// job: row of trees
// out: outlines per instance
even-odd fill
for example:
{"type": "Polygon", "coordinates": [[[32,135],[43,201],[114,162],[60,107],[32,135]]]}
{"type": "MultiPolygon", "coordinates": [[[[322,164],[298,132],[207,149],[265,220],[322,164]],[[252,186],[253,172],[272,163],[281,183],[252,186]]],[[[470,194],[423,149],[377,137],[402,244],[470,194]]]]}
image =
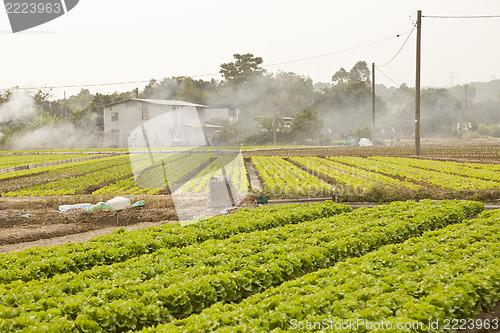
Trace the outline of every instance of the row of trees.
{"type": "MultiPolygon", "coordinates": [[[[41,90],[33,94],[36,116],[29,120],[14,119],[0,123],[0,130],[3,134],[3,142],[7,141],[12,134],[63,121],[70,122],[81,128],[96,132],[103,131],[102,106],[133,97],[159,99],[174,99],[217,107],[237,108],[241,111],[239,121],[233,125],[220,119],[220,124],[224,126],[224,134],[229,137],[239,137],[242,144],[265,144],[277,139],[279,143],[301,143],[314,142],[329,143],[333,140],[346,139],[355,134],[367,134],[371,121],[371,73],[365,61],[359,61],[348,71],[341,67],[332,76],[331,82],[314,84],[310,78],[288,72],[269,73],[262,67],[263,59],[252,54],[235,54],[233,62],[221,64],[220,69],[222,80],[199,80],[189,77],[170,77],[160,81],[152,80],[142,91],[107,94],[92,94],[84,88],[77,95],[71,96],[65,101],[53,99],[49,92],[41,90]]],[[[467,110],[465,100],[461,94],[465,87],[458,86],[451,89],[422,89],[421,101],[423,133],[447,134],[452,135],[457,133],[456,123],[495,125],[500,124],[500,97],[476,102],[473,98],[473,88],[468,87],[467,110]]],[[[413,133],[414,90],[404,84],[397,88],[388,88],[378,84],[376,90],[377,128],[377,138],[410,137],[413,133]]],[[[16,88],[0,93],[0,107],[7,102],[16,88]]]]}

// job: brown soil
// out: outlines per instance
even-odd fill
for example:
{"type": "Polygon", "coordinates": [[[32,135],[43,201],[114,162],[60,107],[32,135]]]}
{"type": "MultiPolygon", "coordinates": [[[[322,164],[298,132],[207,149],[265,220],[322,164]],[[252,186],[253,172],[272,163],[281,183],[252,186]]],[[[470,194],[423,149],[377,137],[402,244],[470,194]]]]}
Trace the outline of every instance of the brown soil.
{"type": "Polygon", "coordinates": [[[474,321],[478,321],[484,325],[487,321],[492,327],[493,325],[497,328],[483,329],[485,328],[479,329],[480,328],[466,329],[457,331],[457,333],[465,333],[463,332],[472,333],[496,333],[500,332],[500,303],[499,301],[492,310],[484,312],[474,317],[474,321]]]}
{"type": "Polygon", "coordinates": [[[158,226],[163,224],[176,222],[174,221],[162,221],[158,222],[144,222],[126,226],[117,226],[97,229],[90,231],[75,233],[76,234],[65,233],[62,227],[65,225],[59,225],[49,226],[59,230],[65,236],[54,237],[55,233],[50,233],[50,230],[46,235],[50,235],[52,238],[40,238],[37,240],[12,244],[0,246],[0,253],[18,251],[37,246],[42,247],[46,247],[65,244],[66,243],[86,242],[92,238],[107,234],[110,234],[116,230],[122,228],[128,230],[137,230],[154,226],[158,226]]]}
{"type": "Polygon", "coordinates": [[[59,212],[58,207],[63,204],[86,203],[84,202],[95,203],[109,199],[105,197],[85,196],[79,196],[78,198],[70,197],[30,198],[0,198],[0,252],[6,252],[34,246],[50,246],[72,241],[85,241],[91,238],[85,235],[93,235],[91,231],[97,236],[100,232],[109,233],[118,227],[139,228],[171,222],[177,219],[170,196],[140,197],[129,196],[132,202],[144,199],[146,203],[145,206],[116,212],[87,212],[80,210],[75,210],[64,212],[59,212]],[[21,243],[42,241],[44,245],[32,244],[21,244],[21,243]],[[66,240],[64,236],[73,235],[66,240]],[[18,243],[20,246],[11,246],[18,243]]]}
{"type": "MultiPolygon", "coordinates": [[[[321,147],[294,147],[272,148],[259,148],[242,150],[245,157],[260,156],[314,156],[318,157],[335,156],[356,156],[360,157],[373,156],[385,156],[414,157],[414,148],[410,145],[398,145],[394,146],[356,147],[341,146],[321,147]]],[[[446,143],[440,142],[433,144],[429,142],[423,144],[420,155],[424,158],[436,158],[447,159],[452,158],[455,160],[480,162],[485,163],[495,163],[500,161],[500,142],[486,141],[479,141],[472,143],[464,143],[456,141],[446,143]]]]}
{"type": "MultiPolygon", "coordinates": [[[[80,203],[95,203],[108,200],[113,196],[78,195],[80,196],[37,197],[0,198],[0,253],[5,252],[17,251],[36,246],[52,246],[72,242],[84,242],[99,235],[108,234],[119,228],[124,228],[128,230],[135,230],[163,224],[177,222],[177,216],[171,195],[138,196],[126,195],[132,202],[136,202],[140,200],[145,200],[145,206],[116,212],[87,212],[80,210],[73,210],[65,212],[58,212],[59,205],[66,205],[80,203]]],[[[253,200],[247,197],[235,211],[244,204],[249,207],[253,207],[253,200]]]]}

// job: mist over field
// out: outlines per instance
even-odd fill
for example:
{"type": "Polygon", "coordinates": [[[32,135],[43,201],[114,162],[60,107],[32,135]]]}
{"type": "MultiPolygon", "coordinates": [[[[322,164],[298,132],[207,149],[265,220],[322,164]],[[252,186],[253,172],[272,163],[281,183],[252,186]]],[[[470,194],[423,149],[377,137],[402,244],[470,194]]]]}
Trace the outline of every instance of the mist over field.
{"type": "Polygon", "coordinates": [[[35,117],[36,113],[35,106],[35,102],[33,98],[27,92],[19,90],[14,90],[4,103],[0,104],[0,123],[4,123],[14,121],[27,121],[31,120],[35,117]]]}
{"type": "Polygon", "coordinates": [[[12,137],[9,147],[12,150],[43,149],[62,149],[66,148],[70,149],[77,148],[92,148],[92,138],[86,133],[82,129],[78,128],[73,124],[69,122],[62,122],[53,125],[36,128],[21,135],[16,135],[12,137]]]}
{"type": "MultiPolygon", "coordinates": [[[[353,138],[372,138],[372,85],[373,73],[365,61],[360,60],[350,69],[340,68],[332,71],[331,82],[314,82],[309,77],[290,72],[272,72],[265,70],[263,58],[249,54],[234,54],[234,61],[220,65],[223,80],[206,80],[187,77],[168,77],[158,81],[152,79],[144,89],[110,94],[91,93],[86,88],[66,99],[54,99],[50,92],[41,90],[31,94],[18,89],[14,89],[0,93],[0,131],[3,135],[0,141],[5,149],[66,148],[78,148],[103,147],[103,106],[137,97],[145,99],[176,100],[199,104],[214,108],[226,108],[238,111],[238,121],[232,122],[227,119],[213,119],[209,121],[219,127],[221,145],[325,145],[340,144],[353,138]]],[[[421,130],[424,138],[455,139],[466,139],[500,137],[500,99],[495,93],[500,80],[454,86],[450,88],[424,88],[421,92],[421,130]]],[[[412,139],[414,130],[415,89],[403,83],[398,87],[387,87],[381,84],[375,85],[375,140],[391,142],[412,139]]]]}
{"type": "Polygon", "coordinates": [[[14,90],[0,106],[0,123],[3,128],[2,132],[3,136],[8,135],[8,141],[4,142],[7,148],[11,150],[44,149],[55,148],[53,149],[70,148],[90,148],[96,145],[87,125],[95,123],[98,115],[93,113],[85,114],[76,124],[69,119],[63,119],[44,110],[43,106],[31,95],[27,92],[22,90],[14,90]]]}

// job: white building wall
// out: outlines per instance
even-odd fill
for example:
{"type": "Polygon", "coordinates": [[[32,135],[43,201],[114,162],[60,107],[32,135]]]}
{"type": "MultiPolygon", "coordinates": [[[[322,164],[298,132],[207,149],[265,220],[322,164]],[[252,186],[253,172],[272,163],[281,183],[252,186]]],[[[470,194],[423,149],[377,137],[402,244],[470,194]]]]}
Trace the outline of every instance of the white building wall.
{"type": "Polygon", "coordinates": [[[158,116],[168,114],[166,117],[161,117],[163,123],[156,126],[154,131],[145,134],[150,138],[151,142],[161,143],[168,145],[184,142],[194,143],[204,139],[198,134],[193,135],[193,128],[200,126],[211,119],[218,118],[228,119],[228,109],[214,109],[210,113],[203,107],[187,107],[183,110],[183,106],[164,105],[133,100],[109,106],[104,108],[104,147],[128,148],[129,144],[129,135],[136,128],[148,120],[143,118],[143,111],[148,112],[149,120],[153,119],[158,116]],[[113,115],[118,115],[118,120],[113,120],[113,115]]]}
{"type": "Polygon", "coordinates": [[[236,122],[238,119],[239,109],[219,108],[209,108],[205,110],[204,109],[205,117],[206,121],[208,121],[216,119],[223,119],[228,120],[232,122],[236,122]]]}

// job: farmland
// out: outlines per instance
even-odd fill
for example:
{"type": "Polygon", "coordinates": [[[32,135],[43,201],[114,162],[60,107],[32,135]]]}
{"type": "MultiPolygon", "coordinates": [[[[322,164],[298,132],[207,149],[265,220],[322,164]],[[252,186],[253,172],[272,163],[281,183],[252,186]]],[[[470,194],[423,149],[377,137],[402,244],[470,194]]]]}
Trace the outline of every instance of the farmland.
{"type": "MultiPolygon", "coordinates": [[[[0,254],[0,331],[51,332],[177,332],[292,331],[321,322],[324,330],[335,330],[335,323],[362,321],[364,326],[343,330],[347,332],[378,331],[366,326],[384,322],[389,332],[407,332],[411,330],[394,328],[403,323],[417,332],[445,331],[447,320],[456,319],[471,323],[470,319],[488,310],[500,301],[500,210],[485,211],[485,204],[495,204],[500,197],[500,150],[464,147],[451,150],[440,147],[426,147],[424,158],[415,158],[402,147],[391,149],[376,147],[372,149],[329,148],[243,150],[243,156],[203,151],[100,152],[18,155],[3,155],[4,172],[0,174],[0,218],[5,235],[53,227],[62,230],[57,236],[110,227],[118,230],[81,242],[54,242],[57,246],[35,247],[27,245],[17,251],[0,254]],[[210,181],[225,175],[240,193],[249,193],[244,205],[231,214],[202,218],[175,224],[174,195],[185,196],[190,200],[210,195],[210,181]],[[145,207],[117,212],[86,212],[56,213],[58,205],[107,200],[118,195],[145,201],[145,207]],[[260,197],[296,199],[324,197],[331,199],[318,203],[256,206],[252,199],[260,197]],[[352,209],[349,204],[354,201],[385,203],[371,208],[352,209]],[[129,230],[116,228],[149,221],[152,227],[129,230]],[[261,190],[250,186],[249,171],[256,173],[261,190]],[[8,168],[31,165],[17,170],[8,168]]],[[[494,319],[480,324],[491,328],[500,326],[494,319]]],[[[55,237],[50,234],[34,236],[32,240],[55,237]]],[[[25,240],[9,241],[6,236],[4,246],[25,240]]]]}
{"type": "MultiPolygon", "coordinates": [[[[332,196],[341,201],[387,201],[424,198],[445,199],[459,198],[485,201],[498,199],[500,178],[498,174],[500,154],[498,147],[460,147],[453,150],[446,147],[424,147],[423,153],[424,157],[420,159],[412,158],[406,147],[381,148],[376,147],[372,149],[342,148],[248,150],[244,151],[245,165],[251,164],[256,171],[264,193],[274,197],[299,197],[332,196]]],[[[226,174],[242,193],[250,190],[243,160],[221,155],[210,156],[206,151],[181,152],[154,152],[151,156],[138,152],[127,154],[95,154],[90,160],[87,154],[45,155],[15,155],[1,156],[0,161],[7,172],[0,174],[0,188],[2,197],[89,195],[144,195],[167,194],[179,188],[184,193],[207,193],[209,178],[221,176],[221,167],[225,166],[226,174]],[[7,168],[21,165],[30,159],[37,162],[57,160],[59,164],[45,166],[35,165],[31,168],[11,171],[7,168]],[[72,162],[75,156],[83,159],[77,162],[72,162]]]]}
{"type": "MultiPolygon", "coordinates": [[[[18,330],[41,326],[50,331],[80,330],[105,331],[131,330],[170,331],[182,326],[195,331],[207,331],[206,325],[222,325],[237,317],[240,324],[253,318],[251,305],[265,312],[269,292],[282,298],[294,285],[307,283],[318,287],[327,283],[315,283],[315,279],[332,279],[346,264],[350,273],[364,268],[364,262],[372,262],[372,256],[395,262],[388,267],[387,277],[391,278],[390,266],[403,271],[405,267],[397,262],[402,253],[410,251],[414,237],[420,237],[424,248],[432,253],[413,250],[414,255],[425,258],[421,270],[432,270],[432,265],[440,265],[449,270],[450,277],[456,276],[455,270],[471,274],[470,279],[495,265],[499,252],[493,245],[498,236],[498,218],[491,214],[466,222],[461,222],[480,213],[484,207],[480,203],[447,201],[441,202],[424,201],[420,203],[398,202],[378,208],[353,210],[340,204],[328,203],[305,206],[266,207],[237,213],[224,218],[215,218],[185,227],[171,225],[165,228],[148,229],[130,233],[123,232],[97,239],[84,245],[66,245],[62,247],[28,250],[7,255],[3,258],[1,314],[0,328],[18,330]],[[434,243],[470,256],[469,264],[456,267],[449,260],[455,253],[450,250],[449,256],[438,260],[440,248],[434,243]],[[224,302],[241,301],[236,317],[231,306],[220,309],[224,302]],[[478,259],[487,262],[480,272],[474,272],[478,259]],[[172,326],[152,326],[172,321],[172,326]],[[107,246],[111,241],[126,247],[107,246]],[[226,311],[228,320],[219,321],[226,311]],[[7,264],[20,267],[10,270],[7,264]],[[154,242],[141,241],[145,237],[154,242]]],[[[484,283],[498,284],[498,276],[492,274],[481,286],[469,285],[474,302],[494,302],[498,299],[484,283]]],[[[284,305],[296,308],[293,312],[285,311],[280,323],[270,317],[270,328],[287,327],[287,322],[301,313],[321,314],[303,303],[284,305]]],[[[395,303],[392,307],[403,310],[406,320],[419,320],[409,306],[395,303]]],[[[407,296],[404,303],[413,302],[416,310],[421,302],[433,302],[424,295],[407,296]]],[[[368,301],[361,287],[350,299],[359,303],[368,301]]],[[[442,278],[442,284],[460,285],[460,278],[442,278]]],[[[384,292],[391,297],[391,288],[380,288],[378,297],[383,301],[384,292]]],[[[411,270],[415,283],[427,275],[411,270]]],[[[442,305],[440,316],[451,310],[442,305]]],[[[474,308],[462,310],[468,315],[474,314],[474,308]]],[[[385,276],[372,276],[373,283],[385,276]]],[[[315,292],[306,287],[303,292],[315,292]]],[[[324,300],[322,307],[330,300],[324,300]]]]}

